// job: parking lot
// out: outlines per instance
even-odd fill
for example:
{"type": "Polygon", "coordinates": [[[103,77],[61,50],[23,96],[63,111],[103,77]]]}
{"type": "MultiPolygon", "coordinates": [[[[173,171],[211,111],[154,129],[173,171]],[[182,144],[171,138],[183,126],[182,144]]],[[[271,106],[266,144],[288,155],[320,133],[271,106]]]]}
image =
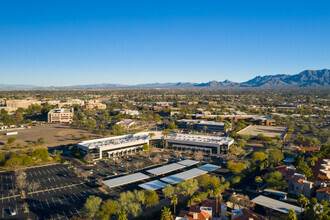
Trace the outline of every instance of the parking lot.
{"type": "Polygon", "coordinates": [[[80,211],[84,204],[87,197],[93,195],[106,199],[109,197],[98,190],[97,186],[91,183],[86,183],[83,178],[77,177],[73,170],[65,165],[52,165],[54,166],[49,166],[27,169],[26,171],[28,183],[36,182],[40,184],[40,187],[34,191],[27,191],[26,199],[22,199],[16,192],[14,197],[9,191],[14,187],[14,173],[12,172],[0,173],[1,198],[0,205],[0,219],[25,219],[29,217],[33,219],[68,219],[73,216],[81,216],[80,211]],[[30,212],[24,213],[23,202],[26,202],[30,212]],[[8,213],[10,209],[16,210],[16,215],[12,216],[8,213]]]}

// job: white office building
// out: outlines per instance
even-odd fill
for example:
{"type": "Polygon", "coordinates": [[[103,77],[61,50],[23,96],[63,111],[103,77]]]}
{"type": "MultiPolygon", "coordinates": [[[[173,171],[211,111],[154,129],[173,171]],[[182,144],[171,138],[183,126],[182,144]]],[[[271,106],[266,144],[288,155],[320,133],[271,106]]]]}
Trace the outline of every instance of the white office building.
{"type": "Polygon", "coordinates": [[[119,156],[136,152],[142,150],[143,144],[149,144],[149,136],[148,138],[149,132],[144,132],[142,133],[133,134],[106,138],[84,141],[78,144],[78,148],[88,153],[93,155],[95,160],[109,158],[119,156]]]}
{"type": "Polygon", "coordinates": [[[180,150],[189,150],[202,151],[209,152],[213,154],[218,154],[218,155],[227,153],[230,147],[234,142],[234,140],[230,138],[225,137],[211,136],[199,135],[185,134],[174,133],[170,134],[166,139],[166,147],[167,147],[180,150]]]}

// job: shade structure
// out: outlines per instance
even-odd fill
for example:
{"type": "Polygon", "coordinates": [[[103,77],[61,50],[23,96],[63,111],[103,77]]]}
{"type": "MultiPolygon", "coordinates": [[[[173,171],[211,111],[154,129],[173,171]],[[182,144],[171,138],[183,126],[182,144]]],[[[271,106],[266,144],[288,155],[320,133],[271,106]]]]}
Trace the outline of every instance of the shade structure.
{"type": "Polygon", "coordinates": [[[299,214],[305,209],[301,209],[301,207],[296,206],[280,201],[264,196],[259,196],[252,200],[252,202],[261,206],[266,207],[273,210],[283,213],[288,213],[289,211],[289,209],[293,209],[297,214],[299,214]]]}
{"type": "Polygon", "coordinates": [[[203,165],[197,168],[210,172],[213,171],[217,169],[221,168],[221,166],[219,166],[212,164],[207,164],[203,165]]]}
{"type": "Polygon", "coordinates": [[[150,178],[149,176],[139,172],[140,173],[136,173],[115,178],[104,181],[103,182],[110,188],[116,187],[118,186],[125,185],[139,181],[144,180],[150,178]]]}
{"type": "Polygon", "coordinates": [[[176,162],[181,165],[187,166],[191,166],[200,163],[198,162],[200,161],[187,159],[179,162],[176,162]]]}
{"type": "Polygon", "coordinates": [[[166,165],[160,167],[148,170],[147,171],[147,172],[152,174],[155,175],[161,175],[181,169],[185,167],[186,166],[181,165],[177,163],[174,163],[166,165]]]}
{"type": "Polygon", "coordinates": [[[152,181],[145,183],[139,185],[139,187],[140,187],[146,190],[151,191],[160,189],[166,187],[168,184],[158,180],[153,180],[155,181],[152,181]]]}
{"type": "Polygon", "coordinates": [[[199,176],[207,173],[208,172],[197,168],[194,168],[183,172],[181,172],[177,174],[162,178],[161,177],[161,181],[171,184],[173,184],[199,176]]]}

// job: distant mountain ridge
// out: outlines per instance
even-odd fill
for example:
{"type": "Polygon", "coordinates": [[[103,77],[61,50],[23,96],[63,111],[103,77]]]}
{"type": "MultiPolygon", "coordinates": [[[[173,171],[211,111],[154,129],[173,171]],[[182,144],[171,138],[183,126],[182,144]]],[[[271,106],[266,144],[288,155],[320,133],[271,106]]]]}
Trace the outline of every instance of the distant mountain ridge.
{"type": "Polygon", "coordinates": [[[67,86],[57,87],[44,87],[29,85],[10,85],[0,84],[0,89],[23,89],[46,88],[87,88],[91,89],[96,88],[142,88],[173,87],[186,87],[213,88],[237,88],[241,87],[252,88],[269,88],[312,87],[326,87],[330,86],[330,69],[323,69],[321,70],[305,70],[298,74],[292,75],[281,74],[275,75],[256,76],[256,77],[252,79],[242,83],[233,82],[229,80],[226,80],[222,82],[218,81],[211,81],[204,83],[176,82],[178,83],[159,83],[139,84],[135,85],[113,84],[104,83],[100,84],[82,85],[67,86]]]}

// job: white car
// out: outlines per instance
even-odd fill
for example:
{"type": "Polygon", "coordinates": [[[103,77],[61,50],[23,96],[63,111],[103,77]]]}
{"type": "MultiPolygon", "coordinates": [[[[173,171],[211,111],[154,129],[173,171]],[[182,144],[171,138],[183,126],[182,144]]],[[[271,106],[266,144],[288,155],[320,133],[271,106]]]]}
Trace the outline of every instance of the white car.
{"type": "Polygon", "coordinates": [[[17,213],[15,209],[9,209],[9,213],[12,217],[13,216],[17,215],[17,213]]]}

